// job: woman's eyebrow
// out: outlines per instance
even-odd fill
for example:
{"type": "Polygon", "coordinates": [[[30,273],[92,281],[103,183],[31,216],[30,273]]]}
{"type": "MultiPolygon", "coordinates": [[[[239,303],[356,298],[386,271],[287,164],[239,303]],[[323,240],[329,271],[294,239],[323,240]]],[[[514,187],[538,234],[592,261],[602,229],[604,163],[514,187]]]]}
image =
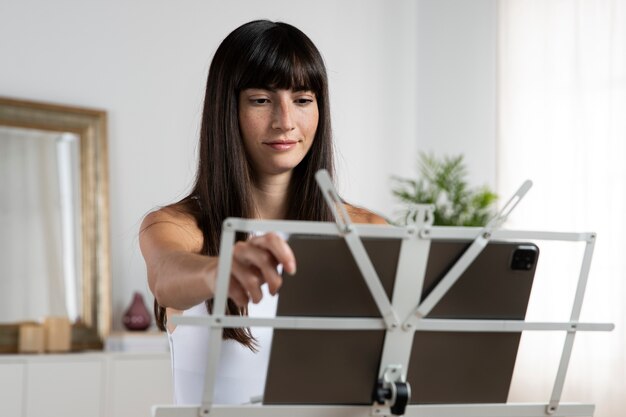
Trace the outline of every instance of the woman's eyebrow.
{"type": "MultiPolygon", "coordinates": [[[[276,93],[279,90],[289,90],[289,88],[285,89],[286,88],[265,87],[251,87],[247,89],[254,90],[264,90],[272,93],[276,93]]],[[[301,87],[291,88],[291,91],[298,93],[301,92],[310,92],[315,93],[313,89],[305,86],[299,86],[301,87]]]]}

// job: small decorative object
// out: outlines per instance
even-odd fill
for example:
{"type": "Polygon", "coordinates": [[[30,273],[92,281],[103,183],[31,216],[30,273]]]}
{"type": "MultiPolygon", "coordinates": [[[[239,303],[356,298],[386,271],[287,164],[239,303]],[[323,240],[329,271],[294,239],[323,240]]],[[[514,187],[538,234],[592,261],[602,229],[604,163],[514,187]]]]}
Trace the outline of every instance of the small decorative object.
{"type": "MultiPolygon", "coordinates": [[[[419,153],[419,172],[421,177],[417,180],[394,177],[393,179],[399,186],[392,190],[393,194],[404,203],[411,204],[431,204],[435,206],[433,225],[450,226],[484,226],[494,214],[493,206],[498,196],[487,187],[475,189],[470,188],[466,179],[467,174],[462,155],[454,157],[445,157],[440,161],[431,154],[419,153]]],[[[415,219],[408,219],[412,210],[408,209],[398,223],[405,224],[415,219]]]]}
{"type": "Polygon", "coordinates": [[[44,338],[44,327],[38,323],[21,323],[19,326],[18,353],[43,353],[45,345],[44,338]]]}
{"type": "Polygon", "coordinates": [[[71,325],[67,317],[46,317],[44,321],[45,346],[45,350],[52,353],[67,352],[71,350],[71,325]]]}
{"type": "Polygon", "coordinates": [[[123,316],[123,323],[126,329],[133,331],[142,331],[147,329],[151,323],[151,317],[140,292],[135,292],[131,304],[123,316]]]}

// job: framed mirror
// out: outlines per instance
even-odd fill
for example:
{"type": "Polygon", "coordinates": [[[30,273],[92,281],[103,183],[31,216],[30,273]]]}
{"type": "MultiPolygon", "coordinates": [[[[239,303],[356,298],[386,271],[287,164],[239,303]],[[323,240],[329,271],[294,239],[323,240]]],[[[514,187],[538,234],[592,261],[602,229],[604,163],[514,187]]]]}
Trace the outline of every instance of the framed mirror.
{"type": "Polygon", "coordinates": [[[72,322],[72,350],[100,349],[111,327],[111,296],[108,199],[108,175],[106,111],[27,101],[0,97],[0,230],[0,353],[17,352],[19,323],[37,321],[47,316],[65,316],[72,322]]]}

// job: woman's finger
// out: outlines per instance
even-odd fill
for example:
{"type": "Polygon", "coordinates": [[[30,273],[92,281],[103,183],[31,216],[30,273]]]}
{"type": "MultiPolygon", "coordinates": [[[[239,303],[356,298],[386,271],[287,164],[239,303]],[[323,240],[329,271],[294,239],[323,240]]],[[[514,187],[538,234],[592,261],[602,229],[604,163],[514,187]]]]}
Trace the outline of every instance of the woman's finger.
{"type": "MultiPolygon", "coordinates": [[[[259,286],[264,282],[268,283],[268,288],[271,294],[276,294],[282,283],[282,278],[279,274],[276,268],[279,262],[273,254],[261,244],[256,245],[251,242],[238,242],[235,246],[233,253],[233,257],[234,263],[238,263],[245,267],[255,267],[257,275],[261,280],[259,286]]],[[[243,279],[248,280],[244,274],[243,279]]],[[[245,283],[243,287],[248,288],[245,283]]]]}
{"type": "Polygon", "coordinates": [[[252,265],[247,265],[234,261],[231,270],[232,280],[236,281],[239,285],[249,296],[254,303],[258,303],[262,298],[261,286],[263,282],[260,270],[252,265]]]}
{"type": "Polygon", "coordinates": [[[245,307],[249,304],[249,299],[248,292],[235,280],[231,279],[229,285],[228,295],[230,299],[232,299],[238,307],[245,307]]]}
{"type": "Polygon", "coordinates": [[[261,236],[257,236],[250,239],[249,242],[253,245],[269,251],[274,257],[278,263],[282,264],[286,272],[293,275],[296,271],[296,261],[293,252],[285,240],[276,233],[268,233],[261,236]]]}

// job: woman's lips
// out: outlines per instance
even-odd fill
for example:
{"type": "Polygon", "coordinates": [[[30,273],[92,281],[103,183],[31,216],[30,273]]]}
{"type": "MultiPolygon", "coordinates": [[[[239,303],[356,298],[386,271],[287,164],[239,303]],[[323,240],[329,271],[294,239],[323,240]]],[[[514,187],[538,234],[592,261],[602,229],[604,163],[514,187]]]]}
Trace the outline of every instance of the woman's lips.
{"type": "Polygon", "coordinates": [[[277,151],[286,151],[291,149],[297,145],[298,141],[273,141],[271,142],[264,142],[264,144],[268,146],[277,151]]]}

